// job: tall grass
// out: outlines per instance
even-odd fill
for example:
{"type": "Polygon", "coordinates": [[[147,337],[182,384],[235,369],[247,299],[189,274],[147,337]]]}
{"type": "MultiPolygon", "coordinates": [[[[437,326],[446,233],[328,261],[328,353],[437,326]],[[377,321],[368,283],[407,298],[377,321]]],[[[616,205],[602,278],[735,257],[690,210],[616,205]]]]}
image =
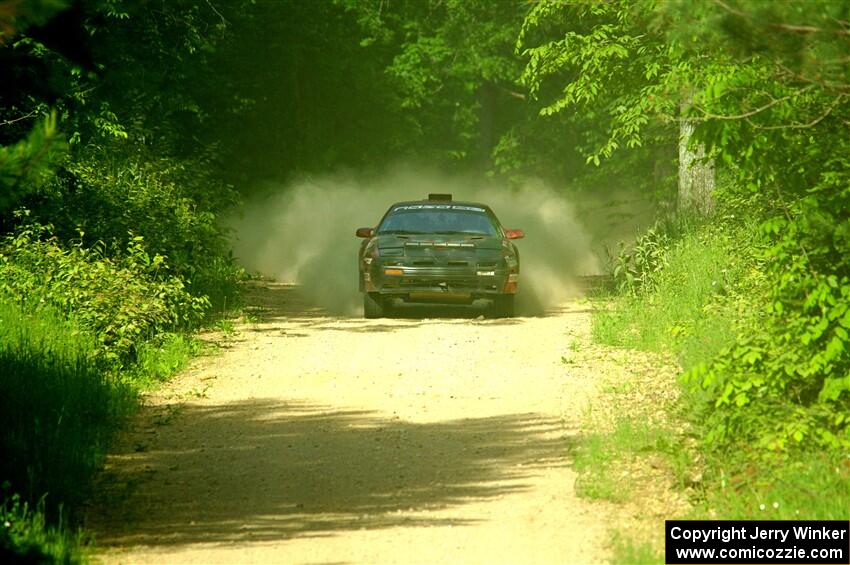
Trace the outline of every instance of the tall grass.
{"type": "Polygon", "coordinates": [[[65,527],[63,508],[72,508],[86,497],[91,478],[105,452],[110,437],[135,404],[131,387],[98,368],[95,362],[96,342],[75,324],[49,308],[27,309],[6,298],[0,298],[0,479],[3,483],[0,504],[0,560],[35,562],[74,562],[80,559],[80,539],[65,527]]]}
{"type": "Polygon", "coordinates": [[[35,564],[76,564],[84,561],[87,554],[85,549],[81,532],[72,533],[66,526],[61,513],[58,519],[51,522],[47,520],[43,502],[33,506],[16,495],[7,496],[0,504],[0,563],[35,564]]]}
{"type": "Polygon", "coordinates": [[[200,341],[184,334],[174,333],[164,333],[138,346],[135,366],[126,374],[134,388],[145,391],[153,389],[184,368],[191,357],[198,354],[201,348],[200,341]]]}
{"type": "Polygon", "coordinates": [[[747,461],[744,454],[713,458],[711,488],[706,491],[706,505],[713,513],[724,519],[768,519],[847,520],[850,504],[850,461],[846,454],[813,450],[790,453],[787,457],[771,461],[747,461]]]}
{"type": "Polygon", "coordinates": [[[734,342],[734,318],[732,312],[719,306],[712,298],[727,292],[739,269],[733,259],[730,239],[724,236],[691,232],[671,246],[666,253],[666,265],[652,276],[654,286],[619,297],[613,309],[596,311],[592,329],[594,339],[601,343],[645,350],[676,353],[681,366],[686,370],[713,357],[720,349],[734,342]]]}
{"type": "Polygon", "coordinates": [[[32,502],[46,494],[48,501],[61,501],[71,506],[85,496],[85,487],[105,450],[110,435],[134,406],[134,395],[129,387],[98,368],[94,362],[95,342],[74,324],[46,308],[30,312],[6,299],[0,299],[0,430],[0,476],[11,484],[12,489],[32,502]]]}

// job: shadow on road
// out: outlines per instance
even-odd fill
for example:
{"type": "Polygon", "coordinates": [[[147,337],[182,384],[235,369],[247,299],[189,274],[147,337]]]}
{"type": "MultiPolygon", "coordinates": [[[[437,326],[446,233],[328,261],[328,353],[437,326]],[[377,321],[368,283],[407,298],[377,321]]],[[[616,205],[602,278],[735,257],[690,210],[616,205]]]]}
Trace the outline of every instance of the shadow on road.
{"type": "Polygon", "coordinates": [[[162,429],[152,411],[120,452],[112,456],[99,485],[99,496],[87,521],[101,546],[128,545],[175,545],[195,543],[222,543],[243,540],[281,540],[295,537],[329,535],[342,530],[375,529],[395,526],[462,525],[466,522],[419,513],[524,490],[524,480],[540,466],[562,465],[569,441],[561,435],[558,422],[527,414],[420,424],[380,416],[372,412],[336,410],[307,403],[253,400],[220,405],[187,405],[162,429]],[[147,441],[157,446],[148,451],[147,441]]]}

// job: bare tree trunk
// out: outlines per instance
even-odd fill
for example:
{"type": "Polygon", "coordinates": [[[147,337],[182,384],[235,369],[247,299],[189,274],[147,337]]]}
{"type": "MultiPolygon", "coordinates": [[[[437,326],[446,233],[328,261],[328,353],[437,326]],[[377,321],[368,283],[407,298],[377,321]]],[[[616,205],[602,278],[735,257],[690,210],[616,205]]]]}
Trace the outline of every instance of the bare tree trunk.
{"type": "MultiPolygon", "coordinates": [[[[710,215],[714,206],[713,194],[715,186],[714,170],[713,163],[704,160],[705,156],[705,148],[701,143],[692,149],[689,147],[694,128],[693,121],[683,119],[680,123],[679,146],[678,201],[678,213],[693,213],[704,216],[710,215]]],[[[681,107],[686,108],[690,102],[689,98],[681,107]]]]}

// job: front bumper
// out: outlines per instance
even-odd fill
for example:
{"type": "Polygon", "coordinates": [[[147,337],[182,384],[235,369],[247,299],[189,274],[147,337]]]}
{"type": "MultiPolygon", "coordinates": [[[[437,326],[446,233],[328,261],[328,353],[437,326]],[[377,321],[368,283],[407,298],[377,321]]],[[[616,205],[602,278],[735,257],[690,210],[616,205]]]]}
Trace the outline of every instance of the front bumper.
{"type": "Polygon", "coordinates": [[[511,274],[505,269],[483,268],[422,267],[381,265],[375,262],[368,271],[363,271],[363,290],[387,296],[402,298],[410,301],[437,302],[443,301],[450,302],[466,299],[487,298],[516,291],[517,273],[511,274]],[[509,279],[515,284],[509,285],[509,279]]]}

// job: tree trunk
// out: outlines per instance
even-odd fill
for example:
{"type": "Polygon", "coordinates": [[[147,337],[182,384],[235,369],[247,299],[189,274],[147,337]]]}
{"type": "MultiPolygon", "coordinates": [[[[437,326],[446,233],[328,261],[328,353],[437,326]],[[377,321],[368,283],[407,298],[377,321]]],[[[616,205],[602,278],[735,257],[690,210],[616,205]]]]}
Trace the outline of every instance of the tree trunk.
{"type": "MultiPolygon", "coordinates": [[[[715,186],[714,170],[713,163],[704,160],[705,156],[705,147],[701,144],[691,148],[690,143],[694,128],[694,123],[690,120],[683,119],[680,123],[679,146],[678,209],[680,214],[695,214],[703,216],[711,215],[714,205],[713,194],[715,186]]],[[[683,109],[689,105],[690,99],[681,105],[683,109]]]]}

